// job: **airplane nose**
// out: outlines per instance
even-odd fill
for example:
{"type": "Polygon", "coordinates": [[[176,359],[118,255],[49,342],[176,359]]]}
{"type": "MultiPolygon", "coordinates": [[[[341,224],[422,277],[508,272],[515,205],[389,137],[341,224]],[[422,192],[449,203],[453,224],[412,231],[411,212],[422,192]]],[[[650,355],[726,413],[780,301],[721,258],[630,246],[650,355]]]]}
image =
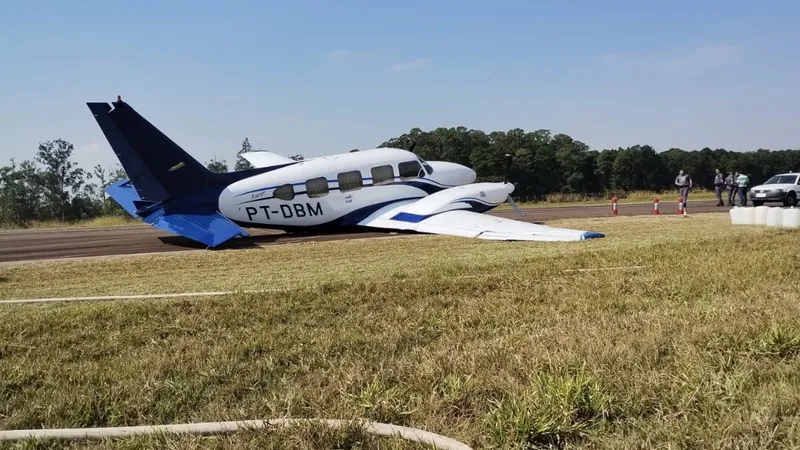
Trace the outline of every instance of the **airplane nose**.
{"type": "Polygon", "coordinates": [[[467,180],[465,184],[469,184],[474,183],[477,177],[476,173],[473,169],[466,167],[465,168],[467,172],[466,175],[467,180]]]}

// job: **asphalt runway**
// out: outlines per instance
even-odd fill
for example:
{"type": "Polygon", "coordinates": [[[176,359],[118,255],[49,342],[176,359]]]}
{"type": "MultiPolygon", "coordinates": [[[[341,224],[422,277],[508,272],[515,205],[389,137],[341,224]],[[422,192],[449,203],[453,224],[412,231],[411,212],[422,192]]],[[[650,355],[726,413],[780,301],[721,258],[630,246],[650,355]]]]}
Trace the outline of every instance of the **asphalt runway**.
{"type": "MultiPolygon", "coordinates": [[[[203,249],[203,245],[182,237],[169,234],[146,225],[137,226],[75,229],[41,230],[31,230],[0,232],[0,263],[87,257],[169,252],[203,249]]],[[[236,238],[219,249],[262,247],[304,241],[317,241],[384,237],[399,233],[383,232],[346,232],[317,235],[302,234],[260,229],[248,229],[251,238],[236,238]]],[[[493,215],[540,223],[563,218],[602,217],[611,216],[610,205],[592,206],[538,207],[521,208],[527,217],[519,217],[512,208],[489,212],[493,215]]],[[[618,216],[651,214],[652,204],[618,204],[618,216]]],[[[689,213],[716,212],[728,211],[730,207],[717,207],[715,201],[689,202],[687,208],[689,213]]],[[[676,214],[676,202],[660,202],[660,214],[676,214]]]]}

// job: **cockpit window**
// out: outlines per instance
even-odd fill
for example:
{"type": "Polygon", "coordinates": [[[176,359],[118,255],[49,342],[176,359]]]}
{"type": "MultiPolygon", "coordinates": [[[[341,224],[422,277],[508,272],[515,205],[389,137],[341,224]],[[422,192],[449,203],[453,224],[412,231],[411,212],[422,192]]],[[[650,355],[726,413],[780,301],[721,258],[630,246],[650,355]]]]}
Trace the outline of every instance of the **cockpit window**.
{"type": "Polygon", "coordinates": [[[401,179],[409,178],[424,177],[425,173],[419,161],[414,160],[398,163],[399,175],[401,179]]]}
{"type": "Polygon", "coordinates": [[[421,158],[418,158],[419,161],[423,166],[429,175],[433,173],[433,167],[421,158]]]}

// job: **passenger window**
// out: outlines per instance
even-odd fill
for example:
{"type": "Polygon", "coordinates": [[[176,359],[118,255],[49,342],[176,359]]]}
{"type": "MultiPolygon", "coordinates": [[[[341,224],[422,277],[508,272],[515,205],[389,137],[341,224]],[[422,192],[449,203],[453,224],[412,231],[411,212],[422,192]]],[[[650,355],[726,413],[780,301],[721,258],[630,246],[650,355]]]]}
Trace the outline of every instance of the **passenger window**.
{"type": "Polygon", "coordinates": [[[423,177],[425,173],[422,167],[419,162],[415,160],[416,161],[411,161],[403,162],[398,165],[400,179],[409,178],[423,177]]]}
{"type": "Polygon", "coordinates": [[[329,191],[327,179],[324,177],[317,177],[306,181],[306,188],[307,194],[309,198],[320,197],[327,195],[329,191]]]}
{"type": "Polygon", "coordinates": [[[360,189],[363,185],[363,181],[362,179],[361,172],[356,170],[356,171],[345,172],[338,175],[338,182],[340,191],[343,192],[360,189]]]}
{"type": "Polygon", "coordinates": [[[381,166],[375,167],[371,169],[371,174],[373,182],[373,185],[379,185],[392,183],[394,180],[394,174],[393,167],[390,165],[381,166]]]}
{"type": "Polygon", "coordinates": [[[293,187],[291,184],[285,184],[275,189],[273,195],[275,198],[288,201],[293,199],[295,195],[293,187]]]}

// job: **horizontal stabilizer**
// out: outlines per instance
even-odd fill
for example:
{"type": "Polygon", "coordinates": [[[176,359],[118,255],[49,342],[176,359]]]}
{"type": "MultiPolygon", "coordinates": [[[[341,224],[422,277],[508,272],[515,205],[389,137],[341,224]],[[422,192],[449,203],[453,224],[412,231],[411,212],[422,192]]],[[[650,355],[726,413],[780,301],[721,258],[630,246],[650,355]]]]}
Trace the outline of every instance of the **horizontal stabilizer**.
{"type": "Polygon", "coordinates": [[[136,202],[142,201],[134,185],[127,179],[122,179],[104,188],[105,192],[133,217],[136,218],[140,218],[136,213],[137,207],[136,202]]]}
{"type": "Polygon", "coordinates": [[[290,158],[282,156],[272,152],[266,151],[251,151],[249,152],[243,152],[240,156],[252,164],[256,168],[260,168],[283,165],[284,165],[296,162],[290,158]]]}
{"type": "Polygon", "coordinates": [[[247,237],[250,236],[245,230],[235,224],[218,212],[210,214],[172,213],[164,213],[163,208],[143,219],[144,221],[160,229],[183,236],[211,247],[215,247],[238,236],[247,237]]]}
{"type": "Polygon", "coordinates": [[[237,236],[249,237],[248,233],[218,212],[208,213],[169,213],[157,202],[142,200],[139,196],[136,189],[129,180],[124,179],[108,186],[105,191],[133,217],[165,231],[183,236],[211,247],[215,247],[237,236]],[[145,217],[139,214],[144,211],[145,217]]]}

